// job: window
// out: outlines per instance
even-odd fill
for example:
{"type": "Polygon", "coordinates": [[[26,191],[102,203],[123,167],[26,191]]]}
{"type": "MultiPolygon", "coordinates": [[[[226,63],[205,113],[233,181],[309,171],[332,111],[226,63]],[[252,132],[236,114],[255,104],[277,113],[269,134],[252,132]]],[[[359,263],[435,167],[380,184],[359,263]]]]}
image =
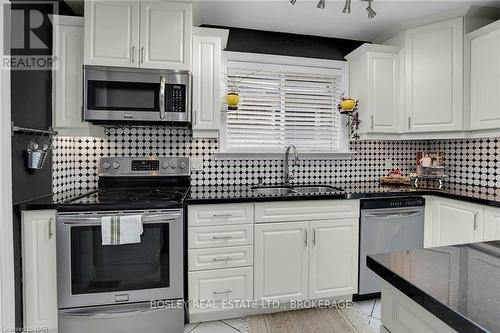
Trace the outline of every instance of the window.
{"type": "Polygon", "coordinates": [[[347,153],[347,139],[345,123],[336,108],[341,95],[345,90],[345,62],[263,55],[240,55],[233,60],[234,54],[229,54],[226,61],[226,70],[229,80],[237,81],[240,98],[240,104],[237,111],[228,111],[223,113],[222,122],[221,152],[241,154],[260,153],[258,155],[282,153],[287,145],[295,145],[300,153],[330,154],[347,153]]]}

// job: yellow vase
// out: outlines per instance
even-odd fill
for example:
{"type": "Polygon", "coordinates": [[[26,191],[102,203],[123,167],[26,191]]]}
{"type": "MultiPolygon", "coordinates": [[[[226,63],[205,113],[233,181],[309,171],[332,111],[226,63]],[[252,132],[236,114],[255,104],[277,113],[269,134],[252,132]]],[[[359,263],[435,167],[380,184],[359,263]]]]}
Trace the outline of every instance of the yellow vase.
{"type": "Polygon", "coordinates": [[[228,105],[228,110],[237,110],[240,100],[240,96],[236,93],[229,93],[223,98],[224,102],[224,103],[228,105]]]}

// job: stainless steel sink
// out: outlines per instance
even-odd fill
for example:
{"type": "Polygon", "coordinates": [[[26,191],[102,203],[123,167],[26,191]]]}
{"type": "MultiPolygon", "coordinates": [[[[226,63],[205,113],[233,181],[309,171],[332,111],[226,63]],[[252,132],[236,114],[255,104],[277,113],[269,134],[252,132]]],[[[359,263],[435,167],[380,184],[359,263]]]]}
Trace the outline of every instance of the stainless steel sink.
{"type": "Polygon", "coordinates": [[[306,194],[310,194],[319,193],[317,194],[336,192],[341,192],[344,190],[342,189],[329,186],[294,186],[293,188],[296,192],[306,194]]]}
{"type": "Polygon", "coordinates": [[[270,187],[255,187],[251,189],[258,194],[263,195],[284,195],[295,194],[298,192],[293,189],[288,187],[274,187],[268,186],[270,187]]]}
{"type": "Polygon", "coordinates": [[[263,195],[279,195],[302,194],[323,194],[337,192],[342,192],[343,189],[322,185],[303,185],[301,186],[267,186],[253,187],[252,190],[258,194],[263,195]]]}

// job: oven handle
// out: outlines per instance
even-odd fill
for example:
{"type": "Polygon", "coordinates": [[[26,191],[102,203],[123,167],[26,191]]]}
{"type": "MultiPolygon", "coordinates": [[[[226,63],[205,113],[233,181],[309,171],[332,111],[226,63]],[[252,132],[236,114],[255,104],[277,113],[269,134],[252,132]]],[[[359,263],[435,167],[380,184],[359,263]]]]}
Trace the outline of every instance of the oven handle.
{"type": "Polygon", "coordinates": [[[160,76],[160,90],[159,97],[160,115],[160,119],[165,119],[165,87],[166,79],[164,75],[160,76]]]}
{"type": "MultiPolygon", "coordinates": [[[[100,225],[101,221],[102,221],[102,217],[110,215],[102,215],[104,216],[96,217],[69,216],[58,217],[58,222],[67,225],[80,226],[80,225],[84,226],[93,225],[100,225]]],[[[162,223],[174,221],[180,218],[182,214],[170,214],[166,215],[164,214],[152,215],[148,215],[143,218],[143,224],[158,223],[162,223]]]]}
{"type": "Polygon", "coordinates": [[[131,308],[137,308],[137,306],[131,307],[124,307],[124,311],[119,311],[109,312],[103,309],[103,307],[89,308],[83,311],[73,310],[60,310],[58,314],[62,317],[71,318],[116,318],[133,315],[148,313],[162,310],[158,308],[152,308],[149,302],[137,310],[131,310],[131,308]]]}

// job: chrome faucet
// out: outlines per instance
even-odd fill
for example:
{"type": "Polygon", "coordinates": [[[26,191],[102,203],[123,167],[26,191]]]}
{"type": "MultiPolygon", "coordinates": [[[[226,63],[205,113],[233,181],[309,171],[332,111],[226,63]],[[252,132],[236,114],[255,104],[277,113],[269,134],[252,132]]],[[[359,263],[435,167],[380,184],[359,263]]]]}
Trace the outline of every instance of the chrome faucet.
{"type": "Polygon", "coordinates": [[[284,162],[283,160],[284,165],[283,184],[285,185],[289,185],[290,180],[293,178],[293,174],[290,169],[290,167],[294,167],[297,163],[299,158],[298,157],[298,153],[296,148],[294,145],[290,145],[286,147],[284,158],[284,162]],[[291,166],[290,164],[289,166],[290,154],[290,150],[293,150],[293,158],[291,166]]]}

